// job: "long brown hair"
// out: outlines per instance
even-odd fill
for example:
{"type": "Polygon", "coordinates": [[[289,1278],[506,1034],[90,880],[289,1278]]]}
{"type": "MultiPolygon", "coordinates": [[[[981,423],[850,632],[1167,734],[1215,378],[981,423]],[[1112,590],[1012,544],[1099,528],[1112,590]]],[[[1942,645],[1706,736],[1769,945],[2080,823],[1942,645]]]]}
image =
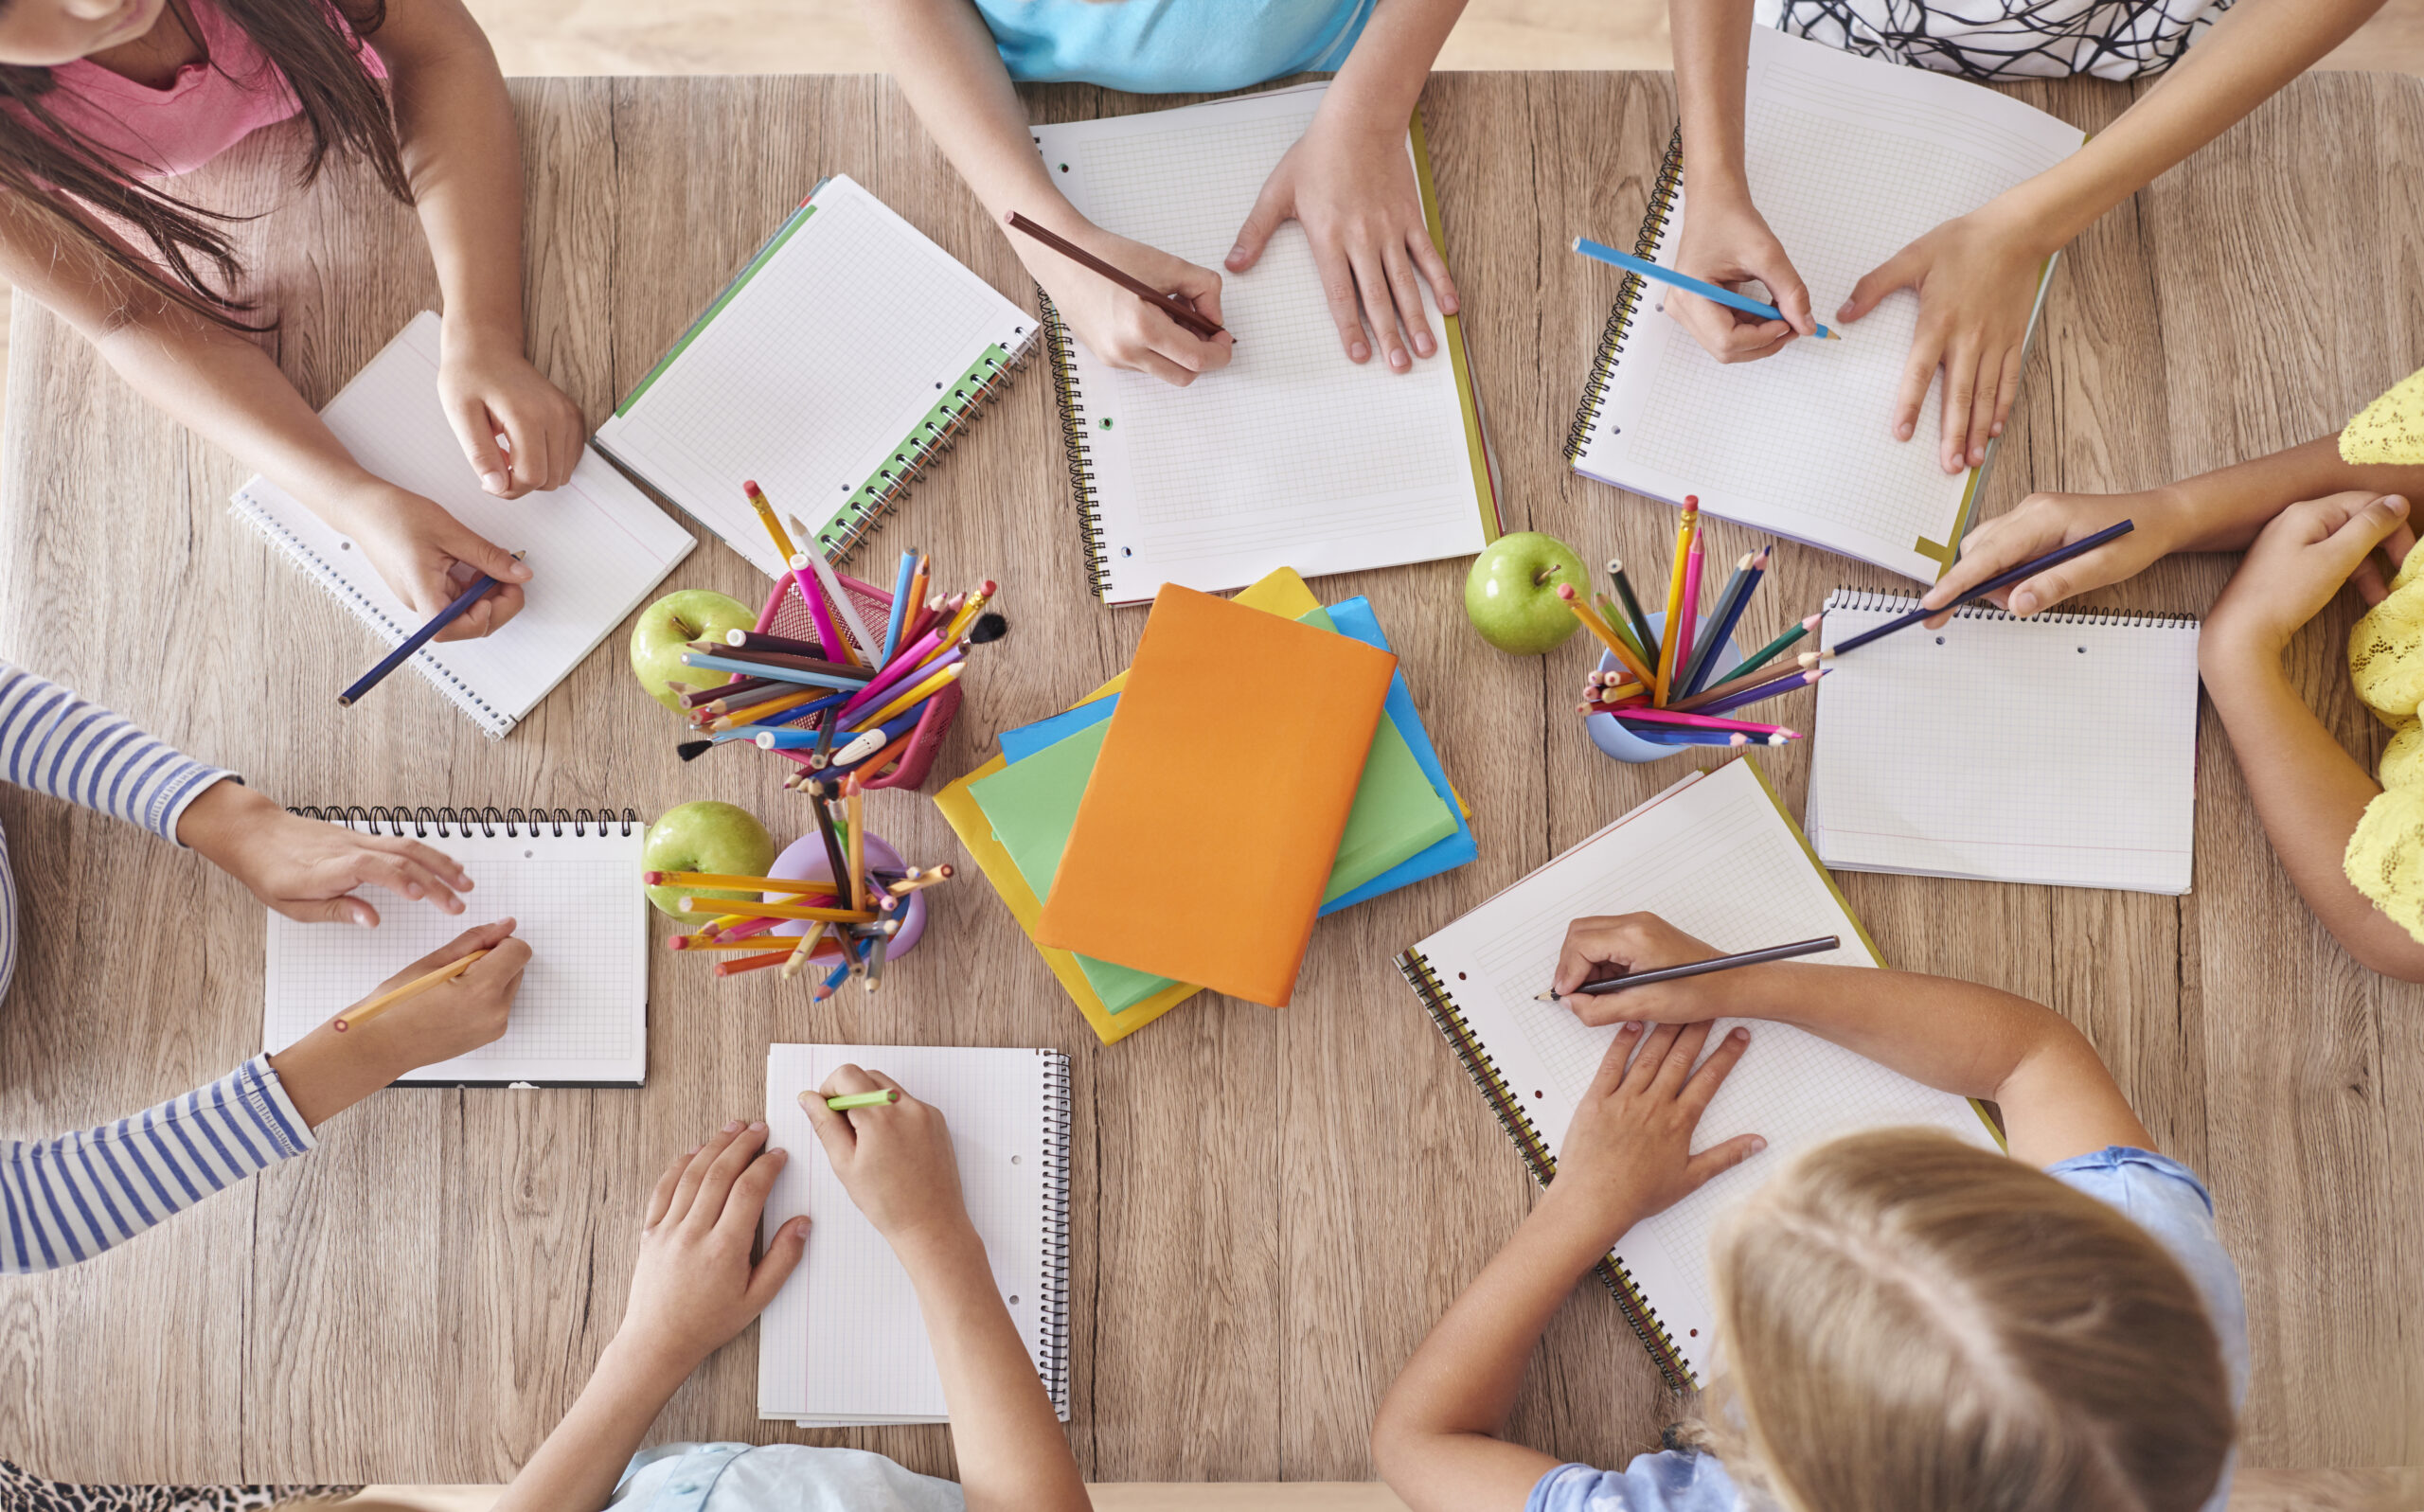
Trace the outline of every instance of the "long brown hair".
{"type": "MultiPolygon", "coordinates": [[[[39,216],[60,238],[94,252],[112,267],[181,307],[232,329],[262,330],[276,323],[252,324],[241,318],[255,308],[236,292],[242,271],[224,224],[241,218],[204,208],[131,177],[108,152],[50,112],[45,98],[59,86],[49,67],[0,64],[0,99],[20,109],[0,109],[0,193],[39,216]],[[94,213],[147,240],[154,260],[136,255],[95,222],[94,213]]],[[[311,138],[298,169],[297,185],[312,184],[330,155],[366,161],[389,194],[408,205],[413,199],[387,95],[360,54],[385,19],[385,0],[207,0],[256,44],[294,91],[311,138]]]]}

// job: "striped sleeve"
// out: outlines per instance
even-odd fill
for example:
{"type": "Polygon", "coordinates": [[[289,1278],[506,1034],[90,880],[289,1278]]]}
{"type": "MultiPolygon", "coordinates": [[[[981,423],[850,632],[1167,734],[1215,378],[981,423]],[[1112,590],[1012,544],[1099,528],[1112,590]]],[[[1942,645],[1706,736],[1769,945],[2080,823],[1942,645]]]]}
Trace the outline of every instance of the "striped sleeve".
{"type": "Polygon", "coordinates": [[[111,814],[175,842],[177,822],[186,808],[207,788],[235,774],[200,763],[147,735],[120,716],[86,702],[62,686],[0,662],[0,776],[10,782],[111,814]]]}
{"type": "Polygon", "coordinates": [[[90,1258],[259,1171],[313,1147],[315,1142],[264,1054],[217,1081],[129,1118],[41,1142],[0,1144],[0,1274],[48,1271],[90,1258]]]}

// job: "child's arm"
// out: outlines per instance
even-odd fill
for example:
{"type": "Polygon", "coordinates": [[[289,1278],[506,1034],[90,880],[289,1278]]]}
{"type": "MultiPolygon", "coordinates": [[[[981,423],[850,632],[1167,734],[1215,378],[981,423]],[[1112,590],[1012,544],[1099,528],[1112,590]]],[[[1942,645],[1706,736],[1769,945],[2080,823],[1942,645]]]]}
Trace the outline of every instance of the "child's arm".
{"type": "Polygon", "coordinates": [[[1518,1231],[1434,1328],[1393,1383],[1376,1416],[1371,1448],[1379,1473],[1415,1512],[1488,1512],[1523,1507],[1532,1487],[1560,1462],[1545,1453],[1500,1439],[1527,1360],[1551,1316],[1624,1232],[1764,1147],[1757,1136],[1744,1134],[1695,1155],[1689,1147],[1700,1115],[1749,1043],[1749,1031],[1737,1028],[1694,1070],[1710,1028],[1699,1023],[1688,1028],[1627,1026],[1612,1043],[1561,1143],[1556,1179],[1518,1231]]]}
{"type": "Polygon", "coordinates": [[[522,290],[522,165],[513,112],[488,39],[459,0],[389,0],[384,23],[370,40],[390,73],[401,152],[444,297],[439,387],[449,421],[487,491],[507,498],[565,484],[580,458],[586,432],[581,411],[526,358],[522,290]],[[510,452],[501,455],[495,438],[503,434],[510,452]]]}
{"type": "Polygon", "coordinates": [[[900,1087],[884,1075],[845,1064],[817,1091],[798,1098],[847,1192],[891,1246],[912,1280],[941,1379],[966,1503],[971,1512],[1086,1512],[1091,1504],[1052,1404],[1005,1305],[962,1198],[948,1129],[939,1112],[903,1093],[896,1103],[837,1113],[826,1106],[825,1097],[900,1087]]]}
{"type": "Polygon", "coordinates": [[[596,1512],[606,1505],[628,1462],[668,1399],[695,1368],[763,1310],[802,1258],[810,1224],[804,1216],[783,1225],[753,1266],[751,1254],[766,1198],[789,1155],[780,1148],[764,1150],[765,1124],[735,1122],[669,1165],[650,1198],[625,1316],[575,1405],[494,1503],[493,1512],[596,1512]]]}
{"type": "MultiPolygon", "coordinates": [[[[1567,1004],[1584,1023],[1691,1023],[1732,1016],[1791,1023],[1936,1089],[2000,1103],[2012,1158],[2041,1166],[2114,1145],[2151,1148],[2150,1139],[2085,1036],[2051,1009],[2006,992],[1961,981],[1899,971],[1786,962],[1738,969],[1603,995],[1570,997],[1567,1004]]],[[[1723,953],[1648,913],[1573,921],[1553,979],[1560,992],[1630,970],[1702,960],[1723,953]]]]}
{"type": "Polygon", "coordinates": [[[2381,792],[2370,774],[2335,740],[2297,693],[2282,667],[2282,655],[2291,636],[2353,579],[2369,604],[2382,598],[2386,585],[2371,552],[2381,543],[2397,562],[2415,545],[2405,499],[2357,490],[2293,505],[2267,525],[2210,613],[2200,638],[2200,668],[2265,829],[2298,891],[2333,936],[2367,969],[2404,980],[2424,982],[2424,947],[2356,890],[2342,868],[2346,845],[2366,805],[2381,792]]]}

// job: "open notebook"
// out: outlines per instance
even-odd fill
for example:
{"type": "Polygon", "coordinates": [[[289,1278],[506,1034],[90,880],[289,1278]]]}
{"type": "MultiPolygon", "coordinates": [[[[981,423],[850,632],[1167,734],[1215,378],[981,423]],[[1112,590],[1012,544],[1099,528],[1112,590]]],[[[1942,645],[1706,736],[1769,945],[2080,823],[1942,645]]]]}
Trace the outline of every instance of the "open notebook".
{"type": "Polygon", "coordinates": [[[822,1427],[948,1421],[947,1406],[914,1289],[889,1246],[845,1192],[796,1099],[847,1062],[882,1073],[944,1113],[950,1130],[963,1195],[1007,1309],[1061,1420],[1069,1417],[1067,1286],[1070,1106],[1068,1057],[1054,1050],[775,1043],[769,1046],[766,1091],[768,1145],[790,1152],[762,1215],[764,1236],[804,1212],[813,1220],[805,1259],[761,1316],[758,1356],[759,1415],[822,1427]]]}
{"type": "MultiPolygon", "coordinates": [[[[1360,367],[1344,355],[1304,231],[1293,220],[1279,227],[1252,271],[1222,275],[1222,317],[1239,341],[1232,364],[1183,389],[1101,363],[1052,318],[1053,353],[1066,440],[1096,595],[1120,604],[1150,600],[1165,581],[1212,592],[1239,587],[1286,564],[1310,577],[1471,554],[1498,537],[1499,525],[1461,328],[1423,294],[1438,353],[1399,375],[1378,355],[1360,367]]],[[[1309,125],[1328,85],[1318,83],[1166,111],[1032,128],[1059,187],[1096,224],[1219,271],[1271,170],[1309,125]]],[[[1417,117],[1408,142],[1435,243],[1439,222],[1417,117]]]]}
{"type": "MultiPolygon", "coordinates": [[[[1709,357],[1677,323],[1657,311],[1663,291],[1625,275],[1567,444],[1567,457],[1587,476],[1675,504],[1694,493],[1707,511],[1933,581],[1952,562],[1986,469],[1948,476],[1937,464],[1941,378],[1930,390],[1911,442],[1896,442],[1889,428],[1919,308],[1916,294],[1898,292],[1832,342],[1799,340],[1770,359],[1727,366],[1709,357]]],[[[2084,133],[2036,109],[1974,84],[1753,27],[1745,117],[1746,171],[1757,205],[1791,255],[1825,324],[1862,276],[1936,224],[1970,211],[2077,150],[2084,133]]],[[[1680,134],[1667,155],[1634,251],[1646,259],[1671,265],[1686,210],[1680,134]]],[[[2038,277],[2040,306],[2053,271],[2050,258],[2038,277]]]]}
{"type": "Polygon", "coordinates": [[[277,1052],[374,990],[379,984],[475,925],[510,916],[532,952],[503,1037],[487,1046],[398,1078],[412,1084],[633,1086],[645,1081],[649,956],[646,897],[633,879],[640,868],[644,827],[634,811],[338,809],[303,808],[294,811],[363,830],[419,839],[456,860],[475,882],[460,916],[382,891],[367,894],[383,919],[377,930],[296,922],[270,913],[266,952],[264,1047],[277,1052]]]}
{"type": "MultiPolygon", "coordinates": [[[[2022,620],[1984,604],[1962,609],[1940,631],[1914,627],[1840,658],[1818,685],[1807,832],[1829,867],[2183,895],[2191,889],[2199,703],[2198,624],[2192,619],[2114,613],[2047,614],[2022,620]]],[[[1840,589],[1826,602],[1821,647],[1831,647],[1917,606],[1915,598],[1840,589]]]]}
{"type": "Polygon", "coordinates": [[[596,447],[700,521],[772,578],[785,569],[741,490],[744,480],[758,480],[778,512],[796,516],[837,563],[879,525],[921,471],[1007,382],[1040,339],[1037,322],[849,177],[825,179],[597,430],[596,447]]]}
{"type": "MultiPolygon", "coordinates": [[[[509,550],[526,550],[533,575],[521,614],[490,637],[426,646],[409,663],[495,738],[508,733],[637,606],[695,544],[691,536],[603,461],[585,454],[566,487],[508,501],[483,491],[446,418],[437,394],[440,317],[425,311],[405,327],[325,408],[322,418],[355,459],[375,475],[437,502],[464,525],[509,550]]],[[[235,493],[231,506],[392,649],[430,617],[407,608],[348,540],[276,485],[257,475],[235,493]]],[[[365,647],[360,670],[378,658],[365,647]]]]}
{"type": "MultiPolygon", "coordinates": [[[[1571,918],[1649,910],[1726,952],[1835,934],[1844,944],[1812,962],[1877,967],[1877,952],[1748,757],[1707,773],[1687,777],[1400,956],[1398,962],[1468,1074],[1482,1090],[1538,1181],[1553,1175],[1558,1144],[1616,1029],[1586,1027],[1564,1004],[1534,1001],[1547,986],[1571,918]]],[[[1745,1131],[1764,1135],[1768,1149],[1623,1235],[1600,1271],[1633,1327],[1677,1391],[1706,1383],[1717,1339],[1708,1266],[1710,1237],[1720,1215],[1800,1152],[1849,1132],[1879,1127],[1933,1127],[1989,1149],[1997,1140],[1977,1105],[1928,1088],[1823,1039],[1779,1023],[1755,1022],[1751,1047],[1705,1111],[1693,1144],[1702,1149],[1745,1131]]],[[[1737,1021],[1720,1020],[1711,1043],[1737,1021]]]]}

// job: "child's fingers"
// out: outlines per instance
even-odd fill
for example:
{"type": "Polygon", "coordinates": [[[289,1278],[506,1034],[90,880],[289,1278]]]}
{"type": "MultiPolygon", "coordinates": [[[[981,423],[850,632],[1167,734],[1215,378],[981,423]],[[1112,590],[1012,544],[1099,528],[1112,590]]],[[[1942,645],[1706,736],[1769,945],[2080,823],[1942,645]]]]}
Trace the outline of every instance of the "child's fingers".
{"type": "Polygon", "coordinates": [[[788,1152],[778,1147],[765,1147],[753,1157],[733,1182],[715,1224],[719,1236],[736,1239],[745,1249],[759,1221],[774,1183],[787,1165],[788,1152]]]}
{"type": "Polygon", "coordinates": [[[344,882],[346,892],[362,885],[377,885],[406,898],[433,900],[444,913],[460,914],[465,907],[447,881],[412,855],[365,846],[348,858],[337,880],[344,882]]]}
{"type": "Polygon", "coordinates": [[[1444,258],[1430,239],[1427,225],[1418,228],[1408,240],[1415,265],[1431,288],[1434,299],[1443,314],[1455,314],[1460,308],[1460,298],[1444,258]]]}
{"type": "Polygon", "coordinates": [[[532,425],[517,405],[504,414],[506,434],[510,444],[509,468],[515,496],[548,487],[549,474],[548,438],[544,428],[532,425]]]}
{"type": "Polygon", "coordinates": [[[1641,1037],[1644,1027],[1639,1022],[1627,1022],[1621,1025],[1609,1046],[1594,1075],[1589,1090],[1592,1094],[1603,1097],[1613,1093],[1623,1084],[1631,1055],[1641,1037]]]}
{"type": "Polygon", "coordinates": [[[1200,374],[1150,347],[1134,352],[1132,366],[1172,386],[1184,388],[1190,385],[1200,374]]]}
{"type": "Polygon", "coordinates": [[[661,1221],[669,1208],[677,1184],[697,1150],[695,1146],[692,1150],[673,1160],[661,1176],[651,1192],[644,1214],[643,1230],[652,1229],[661,1221]]]}
{"type": "Polygon", "coordinates": [[[471,891],[474,885],[470,874],[455,861],[445,853],[418,841],[399,837],[363,836],[364,843],[371,848],[390,850],[414,862],[445,880],[450,887],[458,892],[471,891]]]}
{"type": "Polygon", "coordinates": [[[1414,265],[1400,245],[1382,248],[1382,264],[1399,325],[1417,356],[1427,358],[1437,349],[1425,314],[1419,283],[1414,265]]]}
{"type": "Polygon", "coordinates": [[[736,1182],[763,1147],[768,1127],[761,1121],[754,1121],[736,1134],[707,1165],[685,1217],[686,1226],[697,1232],[711,1230],[722,1218],[736,1182]]]}
{"type": "Polygon", "coordinates": [[[664,1220],[679,1224],[686,1218],[692,1207],[697,1194],[714,1162],[730,1147],[742,1130],[742,1124],[735,1119],[714,1134],[691,1155],[679,1178],[664,1217],[664,1220]]]}
{"type": "Polygon", "coordinates": [[[1368,361],[1372,351],[1366,337],[1352,268],[1335,245],[1315,239],[1312,247],[1325,300],[1343,347],[1351,362],[1360,364],[1368,361]]]}
{"type": "Polygon", "coordinates": [[[812,1130],[837,1170],[843,1168],[855,1150],[856,1128],[845,1114],[835,1112],[826,1105],[826,1097],[832,1094],[820,1090],[799,1093],[797,1103],[810,1119],[812,1130]]]}
{"type": "Polygon", "coordinates": [[[1622,1085],[1622,1090],[1638,1094],[1647,1093],[1650,1090],[1668,1053],[1682,1032],[1682,1026],[1670,1024],[1655,1024],[1650,1026],[1631,1062],[1622,1085]]]}
{"type": "Polygon", "coordinates": [[[1919,263],[1913,242],[1862,277],[1837,311],[1835,319],[1841,323],[1855,322],[1866,315],[1889,294],[1912,285],[1918,278],[1919,263]]]}
{"type": "Polygon", "coordinates": [[[1898,441],[1912,440],[1927,395],[1945,355],[1941,337],[1924,323],[1915,336],[1898,389],[1892,428],[1898,441]]]}
{"type": "Polygon", "coordinates": [[[1687,1158],[1684,1167],[1684,1178],[1694,1189],[1766,1149],[1766,1140],[1756,1134],[1741,1134],[1687,1158]]]}
{"type": "Polygon", "coordinates": [[[1706,1042],[1713,1024],[1713,1021],[1702,1021],[1689,1025],[1680,1032],[1658,1065],[1651,1083],[1651,1092],[1654,1096],[1669,1099],[1679,1096],[1706,1042]]]}
{"type": "Polygon", "coordinates": [[[1365,314],[1366,322],[1378,341],[1386,365],[1392,371],[1402,372],[1411,370],[1411,359],[1376,248],[1357,247],[1348,254],[1348,264],[1354,273],[1358,301],[1365,314]]]}
{"type": "Polygon", "coordinates": [[[382,991],[413,980],[455,961],[474,951],[493,949],[510,935],[515,926],[514,918],[508,917],[470,928],[449,942],[405,967],[379,987],[382,991]]]}
{"type": "Polygon", "coordinates": [[[1274,172],[1266,181],[1254,205],[1239,229],[1233,247],[1224,261],[1224,266],[1233,273],[1244,273],[1258,260],[1270,238],[1288,217],[1292,201],[1291,188],[1280,173],[1274,172]]]}
{"type": "Polygon", "coordinates": [[[1961,471],[1968,454],[1968,432],[1973,407],[1980,360],[1976,346],[1966,340],[1956,340],[1943,358],[1944,386],[1940,396],[1940,465],[1947,473],[1961,471]]]}
{"type": "Polygon", "coordinates": [[[1750,1040],[1748,1029],[1738,1025],[1729,1031],[1713,1053],[1694,1071],[1681,1092],[1679,1101],[1697,1119],[1705,1109],[1733,1068],[1746,1052],[1750,1040]]]}
{"type": "Polygon", "coordinates": [[[2008,348],[2004,357],[1995,406],[1988,432],[1989,438],[1999,438],[2005,431],[2010,413],[2014,405],[2024,365],[2025,344],[2015,344],[2008,348]]]}
{"type": "Polygon", "coordinates": [[[496,441],[498,427],[483,400],[475,396],[464,399],[449,408],[448,420],[483,489],[491,495],[505,496],[511,486],[508,461],[496,441]]]}
{"type": "Polygon", "coordinates": [[[743,1297],[752,1313],[764,1311],[801,1261],[811,1224],[804,1214],[790,1219],[778,1229],[753,1271],[743,1297]]]}
{"type": "Polygon", "coordinates": [[[1973,393],[1968,423],[1967,449],[1964,460],[1970,468],[1983,465],[1985,448],[1994,424],[2005,365],[2000,351],[1988,350],[1981,354],[1977,370],[1977,384],[1973,393]]]}
{"type": "MultiPolygon", "coordinates": [[[[821,1091],[824,1096],[849,1095],[885,1089],[883,1084],[856,1063],[844,1063],[830,1075],[821,1091]]],[[[839,1115],[848,1120],[854,1129],[860,1128],[859,1114],[869,1110],[851,1110],[846,1113],[839,1115]]]]}

